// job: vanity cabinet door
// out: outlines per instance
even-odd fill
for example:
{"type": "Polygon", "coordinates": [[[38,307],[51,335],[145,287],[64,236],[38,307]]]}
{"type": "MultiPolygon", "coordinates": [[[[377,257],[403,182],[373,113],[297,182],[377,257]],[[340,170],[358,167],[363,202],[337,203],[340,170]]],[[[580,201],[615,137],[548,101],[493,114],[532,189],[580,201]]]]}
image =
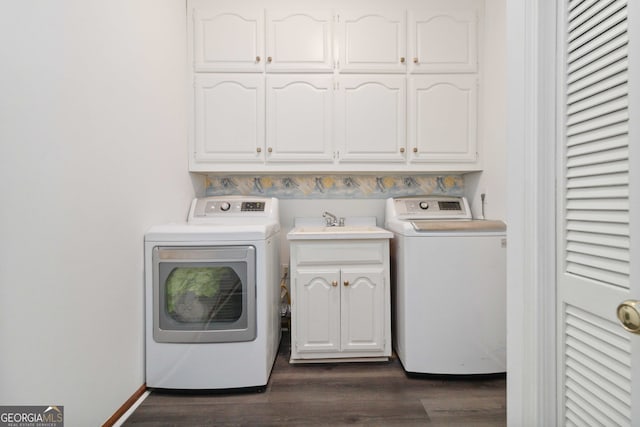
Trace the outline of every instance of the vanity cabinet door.
{"type": "Polygon", "coordinates": [[[205,164],[209,162],[236,162],[251,163],[264,161],[264,79],[261,75],[247,74],[200,74],[195,76],[194,85],[194,99],[195,103],[193,137],[194,145],[191,160],[196,164],[205,164]]]}
{"type": "Polygon", "coordinates": [[[210,1],[189,1],[193,20],[189,24],[190,28],[189,35],[192,40],[191,44],[193,63],[194,72],[262,72],[264,68],[264,14],[262,9],[224,10],[212,8],[210,1]]]}
{"type": "Polygon", "coordinates": [[[337,35],[339,54],[338,70],[342,73],[406,73],[406,24],[405,11],[401,9],[382,11],[362,11],[342,10],[337,13],[338,30],[337,35]]]}
{"type": "Polygon", "coordinates": [[[339,283],[340,279],[340,270],[335,268],[315,268],[311,271],[307,269],[298,269],[293,286],[295,286],[295,312],[293,342],[297,352],[301,353],[340,352],[340,297],[341,287],[339,283]]]}
{"type": "Polygon", "coordinates": [[[314,11],[310,10],[289,11],[281,10],[268,10],[267,13],[266,72],[332,72],[334,66],[332,45],[333,41],[333,14],[331,10],[314,11]]]}
{"type": "Polygon", "coordinates": [[[477,77],[464,75],[431,75],[429,76],[414,76],[409,79],[409,118],[408,123],[410,155],[410,162],[426,162],[473,163],[478,161],[477,96],[477,77]]]}
{"type": "Polygon", "coordinates": [[[336,96],[336,131],[335,144],[339,151],[339,159],[340,163],[359,162],[406,162],[406,96],[404,76],[359,75],[361,76],[341,76],[337,83],[338,89],[336,96]]]}
{"type": "Polygon", "coordinates": [[[450,9],[446,10],[409,11],[409,73],[475,73],[478,69],[478,50],[477,11],[473,9],[450,9]]]}
{"type": "Polygon", "coordinates": [[[343,352],[355,351],[359,352],[366,351],[383,351],[385,347],[385,322],[389,320],[385,311],[385,292],[386,286],[383,266],[367,268],[343,268],[341,273],[341,320],[342,324],[341,339],[341,347],[343,352]]]}

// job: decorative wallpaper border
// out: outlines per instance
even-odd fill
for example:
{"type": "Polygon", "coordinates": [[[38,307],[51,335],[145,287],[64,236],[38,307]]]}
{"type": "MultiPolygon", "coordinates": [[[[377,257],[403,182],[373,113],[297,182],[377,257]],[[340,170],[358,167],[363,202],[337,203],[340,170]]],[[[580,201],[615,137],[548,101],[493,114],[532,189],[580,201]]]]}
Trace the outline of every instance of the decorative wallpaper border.
{"type": "Polygon", "coordinates": [[[284,199],[311,198],[383,198],[431,194],[440,195],[463,196],[464,180],[462,175],[310,175],[288,174],[286,175],[244,175],[206,176],[205,180],[206,196],[214,196],[234,194],[273,197],[284,199]]]}

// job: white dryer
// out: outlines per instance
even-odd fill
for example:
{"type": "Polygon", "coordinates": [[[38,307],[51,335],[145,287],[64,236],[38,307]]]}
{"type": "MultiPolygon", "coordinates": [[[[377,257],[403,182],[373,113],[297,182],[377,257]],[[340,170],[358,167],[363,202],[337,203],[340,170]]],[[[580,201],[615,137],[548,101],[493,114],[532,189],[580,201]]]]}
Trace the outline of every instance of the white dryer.
{"type": "Polygon", "coordinates": [[[279,245],[280,231],[277,200],[270,198],[221,196],[196,199],[192,202],[187,223],[154,226],[145,234],[146,383],[149,388],[178,389],[221,389],[265,386],[268,382],[280,340],[279,285],[279,245]]]}
{"type": "Polygon", "coordinates": [[[502,221],[473,220],[466,199],[462,197],[424,196],[388,199],[386,207],[386,228],[395,234],[391,241],[392,271],[392,292],[394,315],[394,348],[405,370],[411,373],[446,374],[481,374],[506,372],[506,227],[502,221]]]}

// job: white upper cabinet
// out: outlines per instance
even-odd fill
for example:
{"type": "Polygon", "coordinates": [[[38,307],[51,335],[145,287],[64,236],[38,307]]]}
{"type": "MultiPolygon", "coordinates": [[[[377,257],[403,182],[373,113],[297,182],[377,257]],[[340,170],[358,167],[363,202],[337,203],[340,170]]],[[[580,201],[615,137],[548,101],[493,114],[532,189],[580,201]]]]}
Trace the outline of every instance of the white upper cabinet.
{"type": "Polygon", "coordinates": [[[333,115],[333,77],[329,75],[268,75],[267,82],[266,110],[267,114],[267,150],[266,161],[271,162],[333,162],[334,155],[332,149],[333,115]]]}
{"type": "Polygon", "coordinates": [[[337,48],[339,52],[339,59],[338,68],[340,72],[363,72],[402,73],[406,72],[406,19],[404,10],[399,9],[383,12],[342,10],[336,14],[337,28],[337,48]]]}
{"type": "Polygon", "coordinates": [[[266,68],[267,72],[332,72],[334,65],[332,44],[333,36],[333,14],[331,10],[319,11],[289,11],[267,10],[267,17],[266,43],[267,61],[266,68]]]}
{"type": "Polygon", "coordinates": [[[195,1],[189,4],[193,7],[192,16],[192,23],[193,29],[190,33],[193,38],[193,66],[195,72],[260,72],[264,70],[264,12],[260,9],[234,10],[219,10],[211,7],[211,2],[195,1]]]}
{"type": "Polygon", "coordinates": [[[293,0],[250,0],[239,5],[227,0],[187,0],[188,59],[191,72],[189,148],[191,172],[428,172],[481,170],[482,124],[479,104],[487,106],[482,88],[485,66],[482,60],[485,26],[484,0],[403,0],[399,2],[378,2],[370,7],[357,0],[334,1],[325,9],[303,9],[293,0]]]}
{"type": "Polygon", "coordinates": [[[415,76],[409,79],[409,106],[410,116],[408,121],[411,162],[447,162],[470,163],[477,161],[477,115],[477,77],[464,75],[445,76],[441,75],[415,76]]]}
{"type": "Polygon", "coordinates": [[[195,118],[193,138],[195,142],[192,164],[200,162],[261,162],[264,158],[264,81],[262,77],[254,74],[233,75],[219,74],[203,74],[195,77],[194,87],[195,97],[195,118]]]}
{"type": "Polygon", "coordinates": [[[405,162],[406,132],[406,115],[405,76],[397,76],[365,75],[363,76],[341,76],[337,82],[336,113],[336,131],[335,144],[339,149],[339,162],[405,162]]]}
{"type": "Polygon", "coordinates": [[[478,71],[478,56],[477,11],[472,9],[450,9],[439,11],[435,10],[409,11],[409,51],[411,56],[409,64],[409,72],[414,73],[473,73],[478,71]]]}

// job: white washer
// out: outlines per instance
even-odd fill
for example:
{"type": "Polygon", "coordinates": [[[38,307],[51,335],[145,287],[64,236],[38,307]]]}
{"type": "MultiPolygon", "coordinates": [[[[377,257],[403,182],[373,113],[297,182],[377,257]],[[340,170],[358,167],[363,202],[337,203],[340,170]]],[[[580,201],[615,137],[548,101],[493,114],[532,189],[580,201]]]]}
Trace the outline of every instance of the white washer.
{"type": "Polygon", "coordinates": [[[146,381],[147,387],[169,389],[217,389],[262,387],[267,384],[277,352],[280,338],[279,287],[279,246],[280,230],[277,199],[253,197],[223,196],[196,199],[192,202],[187,223],[153,226],[145,235],[146,381]]]}
{"type": "Polygon", "coordinates": [[[481,374],[506,372],[506,225],[500,221],[473,220],[466,199],[462,197],[419,196],[389,199],[386,205],[386,228],[395,234],[391,241],[394,320],[394,348],[405,370],[411,373],[446,374],[481,374]]]}

